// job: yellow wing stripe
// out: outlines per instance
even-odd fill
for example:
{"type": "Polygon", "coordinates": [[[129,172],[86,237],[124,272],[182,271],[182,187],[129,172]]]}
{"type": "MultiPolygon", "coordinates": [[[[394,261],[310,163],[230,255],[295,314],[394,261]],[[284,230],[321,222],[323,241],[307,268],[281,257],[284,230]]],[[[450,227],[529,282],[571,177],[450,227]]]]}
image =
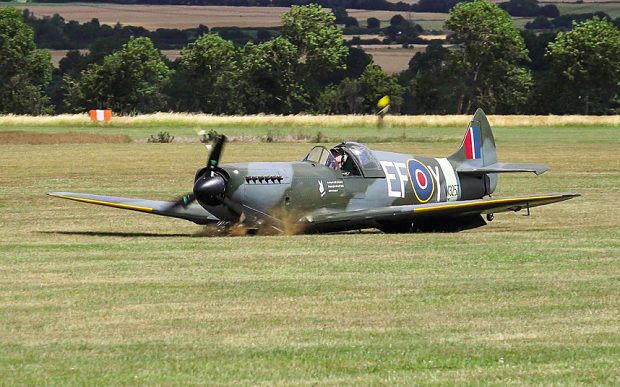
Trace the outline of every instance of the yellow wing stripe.
{"type": "Polygon", "coordinates": [[[152,208],[130,205],[126,204],[109,202],[83,198],[52,194],[48,194],[51,196],[66,199],[87,203],[107,206],[138,211],[145,212],[152,212],[153,210],[152,208]]]}
{"type": "Polygon", "coordinates": [[[470,203],[462,203],[441,205],[430,207],[414,208],[414,213],[429,212],[439,210],[443,210],[452,208],[475,207],[483,206],[491,204],[492,205],[498,204],[499,205],[504,204],[508,204],[516,202],[524,202],[559,198],[563,196],[559,195],[548,195],[546,196],[541,196],[525,197],[517,198],[495,199],[486,200],[482,201],[478,201],[470,203]]]}

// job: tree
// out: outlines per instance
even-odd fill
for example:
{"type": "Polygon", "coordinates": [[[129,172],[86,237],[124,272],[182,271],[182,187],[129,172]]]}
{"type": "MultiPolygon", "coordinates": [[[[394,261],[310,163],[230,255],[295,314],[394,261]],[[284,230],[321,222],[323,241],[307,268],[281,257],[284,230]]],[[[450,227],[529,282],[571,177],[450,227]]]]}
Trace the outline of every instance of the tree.
{"type": "Polygon", "coordinates": [[[441,41],[431,41],[423,53],[416,53],[410,61],[408,69],[400,74],[400,84],[408,87],[404,97],[403,109],[406,114],[419,114],[423,113],[444,114],[454,108],[454,85],[459,83],[452,73],[444,67],[450,51],[442,46],[441,41]]]}
{"type": "Polygon", "coordinates": [[[49,101],[48,97],[44,94],[44,90],[51,80],[52,68],[50,52],[36,49],[33,31],[23,22],[20,12],[13,8],[0,8],[0,113],[27,114],[44,114],[50,112],[49,101]]]}
{"type": "Polygon", "coordinates": [[[397,112],[402,102],[402,88],[394,77],[386,74],[378,65],[373,64],[369,64],[358,79],[346,78],[337,85],[326,88],[319,98],[315,111],[320,113],[341,114],[348,114],[371,113],[375,112],[377,100],[388,94],[391,98],[391,108],[397,112]]]}
{"type": "Polygon", "coordinates": [[[363,50],[364,49],[354,47],[350,47],[348,55],[346,61],[346,70],[342,71],[345,77],[358,78],[369,64],[372,63],[372,57],[363,50]]]}
{"type": "Polygon", "coordinates": [[[540,8],[538,4],[538,0],[510,0],[510,1],[499,4],[499,7],[507,11],[510,15],[515,16],[535,16],[540,14],[540,8]]]}
{"type": "Polygon", "coordinates": [[[549,43],[555,40],[557,34],[552,32],[540,33],[535,33],[530,31],[524,30],[521,34],[527,49],[530,60],[527,66],[533,71],[547,70],[549,68],[549,64],[547,60],[545,60],[545,55],[549,43]]]}
{"type": "Polygon", "coordinates": [[[460,114],[469,113],[476,107],[482,107],[488,111],[519,112],[521,107],[525,105],[532,83],[531,74],[519,65],[529,60],[523,39],[513,24],[509,15],[494,4],[481,0],[477,0],[470,2],[456,4],[444,26],[453,32],[450,38],[452,42],[461,44],[459,50],[450,55],[448,66],[459,75],[460,83],[457,87],[458,97],[456,112],[460,114]]]}
{"type": "Polygon", "coordinates": [[[545,16],[550,18],[554,18],[560,16],[560,12],[556,5],[554,4],[548,4],[540,8],[540,14],[541,16],[545,16]]]}
{"type": "Polygon", "coordinates": [[[364,97],[361,96],[361,89],[359,80],[346,77],[343,81],[336,85],[331,86],[325,89],[318,99],[316,112],[320,114],[358,114],[363,112],[364,97]]]}
{"type": "Polygon", "coordinates": [[[236,112],[239,108],[238,92],[236,83],[240,74],[239,68],[240,64],[240,53],[238,48],[230,41],[223,39],[219,35],[211,33],[202,36],[182,50],[179,68],[179,75],[182,86],[184,103],[183,108],[190,111],[199,111],[219,114],[236,112]]]}
{"type": "Polygon", "coordinates": [[[559,81],[570,85],[571,89],[577,92],[578,100],[582,106],[581,111],[585,114],[608,114],[613,99],[617,97],[620,90],[620,31],[608,21],[596,18],[587,21],[575,23],[571,31],[559,33],[554,42],[549,44],[546,56],[549,61],[554,72],[559,81]]]}
{"type": "Polygon", "coordinates": [[[386,41],[395,42],[401,44],[405,44],[414,43],[416,39],[423,30],[421,26],[406,19],[401,15],[397,14],[390,19],[390,25],[383,30],[383,32],[386,36],[386,41]]]}
{"type": "Polygon", "coordinates": [[[373,17],[369,17],[367,20],[367,28],[370,29],[376,29],[380,28],[381,24],[380,20],[377,18],[373,17]]]}
{"type": "Polygon", "coordinates": [[[390,25],[396,27],[397,27],[403,24],[407,23],[407,21],[402,15],[398,14],[395,14],[390,20],[390,25]]]}
{"type": "Polygon", "coordinates": [[[377,64],[370,64],[365,69],[359,79],[360,87],[360,94],[364,99],[363,107],[364,111],[368,113],[373,112],[378,100],[385,95],[389,95],[391,99],[391,109],[397,111],[402,103],[402,95],[403,91],[396,78],[386,74],[377,64]]]}
{"type": "Polygon", "coordinates": [[[528,29],[551,29],[553,28],[553,24],[544,16],[537,16],[533,21],[529,22],[526,23],[525,28],[528,29]]]}
{"type": "Polygon", "coordinates": [[[308,5],[306,6],[294,6],[282,16],[282,24],[281,35],[297,47],[300,58],[304,57],[304,62],[301,68],[301,75],[307,80],[313,79],[320,82],[329,76],[332,72],[345,68],[345,59],[348,53],[348,49],[342,37],[342,31],[335,25],[335,17],[318,5],[308,5]]]}
{"type": "Polygon", "coordinates": [[[348,17],[348,13],[345,7],[336,7],[331,9],[331,11],[335,18],[335,23],[339,24],[343,24],[343,20],[347,17],[348,17]]]}
{"type": "Polygon", "coordinates": [[[171,72],[162,59],[161,55],[149,38],[132,38],[119,50],[105,57],[102,64],[92,64],[80,73],[80,77],[77,81],[69,76],[65,77],[67,95],[65,101],[72,110],[77,111],[93,108],[110,108],[116,112],[122,113],[141,112],[152,112],[165,108],[165,98],[162,91],[169,79],[171,72]]]}
{"type": "Polygon", "coordinates": [[[419,12],[432,12],[447,13],[453,6],[461,1],[466,1],[464,0],[419,0],[418,3],[413,6],[415,8],[412,10],[419,12]]]}
{"type": "Polygon", "coordinates": [[[267,42],[257,45],[249,42],[244,49],[241,64],[241,86],[240,91],[243,96],[243,113],[263,113],[290,114],[305,105],[305,96],[302,88],[296,76],[296,70],[298,66],[298,57],[297,48],[283,37],[277,37],[267,42]]]}

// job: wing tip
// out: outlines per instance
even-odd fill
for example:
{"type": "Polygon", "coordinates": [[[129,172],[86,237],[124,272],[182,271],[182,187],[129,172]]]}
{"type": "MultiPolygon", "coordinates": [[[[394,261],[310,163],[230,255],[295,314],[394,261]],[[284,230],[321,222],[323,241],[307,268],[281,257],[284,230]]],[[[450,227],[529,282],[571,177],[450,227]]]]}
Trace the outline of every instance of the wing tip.
{"type": "Polygon", "coordinates": [[[66,192],[50,192],[46,195],[63,199],[71,200],[84,203],[99,205],[143,212],[153,212],[153,208],[128,202],[127,201],[131,201],[132,199],[117,197],[108,197],[89,194],[66,192]]]}
{"type": "Polygon", "coordinates": [[[571,199],[573,198],[582,196],[581,194],[577,193],[563,193],[560,195],[567,198],[565,199],[571,199]]]}

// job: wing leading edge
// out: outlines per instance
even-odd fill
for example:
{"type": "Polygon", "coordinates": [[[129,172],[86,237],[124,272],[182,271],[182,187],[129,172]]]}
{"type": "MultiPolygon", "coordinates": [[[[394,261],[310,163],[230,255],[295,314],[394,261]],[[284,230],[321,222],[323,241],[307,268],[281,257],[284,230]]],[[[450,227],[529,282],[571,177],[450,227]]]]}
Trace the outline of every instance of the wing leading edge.
{"type": "MultiPolygon", "coordinates": [[[[436,217],[443,217],[450,218],[491,213],[495,213],[520,210],[567,200],[581,195],[572,193],[552,193],[537,195],[501,198],[488,198],[450,202],[433,203],[414,205],[392,206],[353,211],[329,212],[321,212],[305,216],[300,221],[311,228],[326,226],[341,229],[352,229],[377,226],[389,222],[415,222],[415,219],[428,219],[436,217]]],[[[175,202],[169,201],[158,201],[141,199],[67,192],[51,192],[50,196],[87,203],[183,219],[202,224],[218,222],[218,218],[208,212],[198,204],[194,203],[186,207],[172,206],[175,202]]]]}
{"type": "Polygon", "coordinates": [[[200,224],[206,224],[219,221],[219,219],[208,212],[198,204],[193,203],[184,208],[180,206],[172,206],[176,202],[168,201],[160,201],[120,197],[67,192],[50,192],[49,196],[81,202],[135,211],[188,220],[200,224]]]}

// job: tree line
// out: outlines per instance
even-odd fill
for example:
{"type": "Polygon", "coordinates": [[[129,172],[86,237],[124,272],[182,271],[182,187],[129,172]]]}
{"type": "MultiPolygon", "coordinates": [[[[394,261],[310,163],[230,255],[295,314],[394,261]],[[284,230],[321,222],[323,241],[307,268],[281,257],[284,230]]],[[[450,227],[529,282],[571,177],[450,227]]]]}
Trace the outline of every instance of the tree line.
{"type": "MultiPolygon", "coordinates": [[[[93,0],[89,2],[100,3],[133,4],[170,5],[228,6],[273,7],[286,7],[315,4],[320,5],[325,8],[334,8],[393,11],[406,12],[424,12],[447,13],[458,3],[467,2],[473,0],[421,0],[413,4],[401,1],[373,0],[93,0]]],[[[513,16],[536,16],[557,17],[559,13],[558,7],[552,4],[539,5],[538,0],[509,0],[498,5],[513,16]]],[[[74,2],[74,0],[36,0],[40,3],[51,3],[74,2]]]]}
{"type": "MultiPolygon", "coordinates": [[[[133,4],[166,5],[188,5],[211,6],[239,6],[262,7],[286,7],[316,4],[326,8],[344,8],[353,9],[376,10],[401,11],[414,11],[413,6],[402,1],[392,2],[385,0],[93,0],[89,2],[98,3],[133,4]]],[[[74,2],[74,0],[36,0],[40,3],[51,3],[74,2]]]]}
{"type": "Polygon", "coordinates": [[[553,18],[549,18],[546,16],[538,16],[533,20],[525,24],[525,29],[542,30],[567,30],[571,28],[574,22],[579,22],[594,18],[595,17],[606,20],[613,23],[616,27],[620,27],[620,16],[613,20],[607,13],[600,11],[591,13],[569,14],[561,15],[553,18]]]}
{"type": "MultiPolygon", "coordinates": [[[[68,21],[58,14],[38,18],[28,9],[22,11],[23,20],[34,29],[36,47],[59,50],[86,49],[101,39],[118,47],[128,41],[129,37],[148,37],[158,49],[181,49],[205,33],[214,32],[238,45],[243,45],[248,42],[261,43],[278,35],[280,28],[276,26],[264,28],[258,27],[247,28],[231,27],[218,27],[211,29],[204,25],[193,28],[182,29],[172,28],[161,28],[151,31],[141,26],[123,25],[119,23],[113,26],[102,24],[95,18],[83,23],[68,21]]],[[[342,25],[344,35],[353,35],[350,44],[426,44],[425,40],[418,38],[425,31],[420,25],[399,14],[394,15],[387,26],[382,27],[379,19],[371,16],[361,23],[355,18],[350,16],[345,8],[332,8],[336,24],[342,25]],[[361,38],[360,35],[380,35],[381,38],[361,38]]],[[[568,14],[549,19],[543,15],[524,25],[526,29],[540,30],[567,30],[571,28],[574,21],[582,21],[596,17],[612,21],[611,17],[603,12],[580,14],[568,14]]],[[[615,26],[620,27],[620,17],[613,20],[615,26]]]]}
{"type": "MultiPolygon", "coordinates": [[[[39,48],[44,48],[60,50],[69,49],[83,49],[88,48],[100,40],[106,40],[110,42],[127,42],[130,37],[148,37],[159,49],[179,49],[194,41],[200,36],[210,31],[208,27],[202,24],[194,28],[183,29],[171,28],[161,28],[151,31],[141,26],[125,25],[118,23],[113,26],[101,24],[96,17],[87,22],[81,23],[73,20],[67,21],[58,14],[47,17],[38,18],[27,9],[22,11],[22,16],[25,22],[33,29],[35,42],[39,48]]],[[[216,27],[210,30],[238,44],[244,44],[250,41],[258,42],[268,40],[277,35],[279,28],[264,28],[256,27],[249,29],[242,29],[238,27],[216,27]]]]}
{"type": "MultiPolygon", "coordinates": [[[[119,23],[113,26],[102,24],[95,18],[83,23],[75,21],[67,21],[59,14],[37,18],[30,10],[26,9],[22,11],[23,20],[33,28],[36,47],[58,50],[86,49],[95,44],[99,45],[104,44],[100,40],[119,47],[131,37],[148,37],[158,49],[179,49],[194,41],[200,36],[209,32],[216,33],[225,39],[232,41],[238,45],[243,45],[248,42],[261,43],[271,39],[280,33],[280,27],[253,27],[249,28],[231,27],[216,27],[210,30],[207,26],[201,24],[197,27],[184,29],[170,28],[161,28],[151,31],[141,26],[123,25],[119,23]]],[[[364,44],[409,44],[413,43],[424,44],[424,40],[418,36],[425,31],[420,25],[409,20],[398,13],[391,18],[388,26],[382,28],[380,20],[373,17],[367,18],[365,26],[358,23],[357,19],[349,16],[347,10],[342,8],[335,8],[331,10],[335,17],[335,24],[344,25],[343,34],[348,35],[361,35],[365,34],[382,35],[383,39],[366,40],[364,44]]],[[[353,43],[361,44],[359,37],[353,43]]]]}
{"type": "Polygon", "coordinates": [[[454,47],[450,49],[434,41],[424,51],[412,57],[407,70],[397,75],[387,75],[362,49],[347,46],[333,14],[316,5],[293,7],[282,16],[282,26],[278,35],[265,41],[237,44],[213,32],[203,33],[183,48],[179,59],[171,62],[162,56],[149,36],[130,36],[123,42],[96,41],[88,52],[70,51],[56,70],[52,68],[49,52],[36,47],[33,30],[24,21],[19,11],[9,8],[0,9],[0,113],[41,114],[56,112],[81,112],[93,108],[110,108],[120,114],[143,113],[168,110],[220,114],[373,113],[377,100],[384,95],[392,96],[392,112],[408,114],[466,114],[480,107],[491,113],[617,114],[620,77],[620,30],[607,20],[595,18],[575,23],[571,31],[541,34],[517,30],[506,12],[492,3],[477,0],[458,4],[452,10],[445,26],[454,33],[448,38],[454,47]]]}

